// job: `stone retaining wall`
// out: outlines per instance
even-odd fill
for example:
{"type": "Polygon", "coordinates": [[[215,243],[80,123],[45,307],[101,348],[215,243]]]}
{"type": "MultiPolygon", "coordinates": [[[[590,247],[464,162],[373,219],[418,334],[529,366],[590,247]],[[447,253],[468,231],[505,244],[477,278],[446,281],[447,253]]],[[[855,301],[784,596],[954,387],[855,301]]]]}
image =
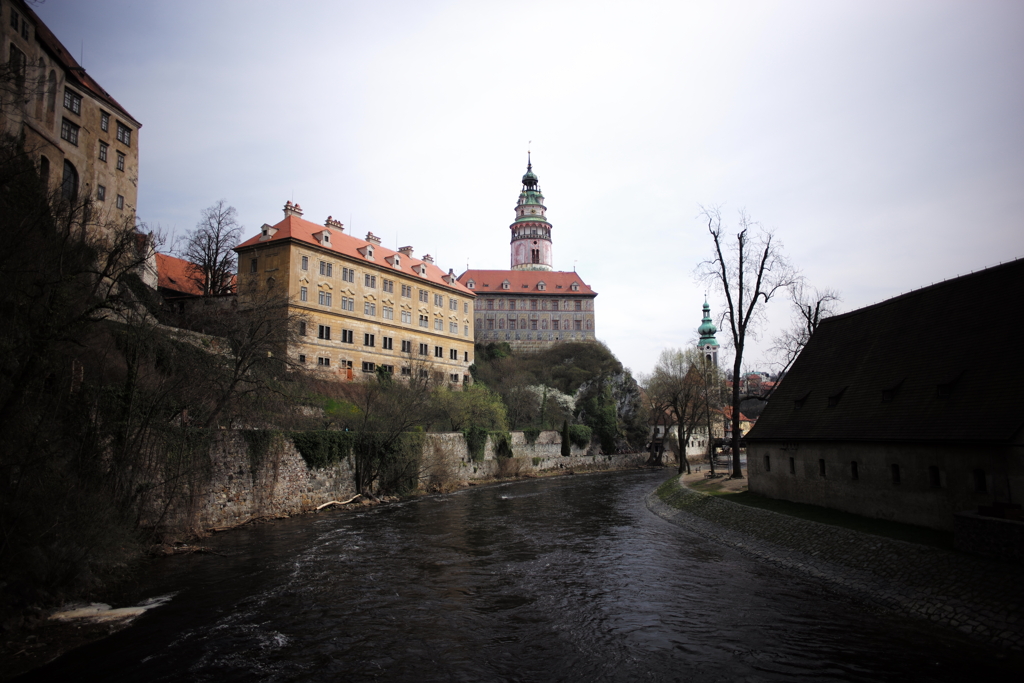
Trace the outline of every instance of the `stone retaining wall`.
{"type": "Polygon", "coordinates": [[[1024,587],[1018,566],[881,537],[792,517],[731,502],[681,487],[678,480],[646,498],[649,510],[678,526],[769,562],[820,579],[842,591],[892,611],[924,619],[939,626],[955,629],[972,637],[1018,651],[1024,649],[1024,587]]]}
{"type": "MultiPolygon", "coordinates": [[[[272,441],[260,463],[251,458],[243,431],[224,431],[215,436],[205,467],[196,467],[187,480],[178,481],[153,496],[146,507],[144,526],[171,531],[194,531],[235,526],[255,518],[287,516],[311,511],[321,504],[334,500],[346,500],[355,494],[352,461],[346,459],[327,468],[310,468],[289,438],[280,435],[272,441]]],[[[574,446],[570,457],[560,456],[560,433],[556,431],[541,432],[533,444],[528,444],[523,432],[512,432],[513,458],[502,461],[497,458],[492,440],[488,437],[482,461],[471,458],[463,433],[425,433],[420,473],[421,486],[429,490],[449,490],[467,482],[543,471],[616,469],[642,464],[646,458],[643,454],[590,455],[574,446]]]]}

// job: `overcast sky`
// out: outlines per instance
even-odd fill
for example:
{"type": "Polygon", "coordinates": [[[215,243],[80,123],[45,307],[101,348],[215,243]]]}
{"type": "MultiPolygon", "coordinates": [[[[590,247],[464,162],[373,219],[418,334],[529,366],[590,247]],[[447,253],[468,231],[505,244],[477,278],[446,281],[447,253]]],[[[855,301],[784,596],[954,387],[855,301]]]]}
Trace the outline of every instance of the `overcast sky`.
{"type": "MultiPolygon", "coordinates": [[[[597,292],[597,333],[634,372],[649,372],[662,348],[695,342],[705,287],[694,280],[694,266],[710,254],[711,242],[697,216],[700,205],[720,205],[731,226],[740,208],[777,234],[787,254],[812,285],[840,290],[845,311],[1024,255],[1024,3],[1017,0],[798,2],[444,2],[333,2],[48,0],[35,10],[96,79],[141,123],[139,216],[172,238],[193,228],[203,208],[222,198],[236,207],[248,235],[281,219],[285,200],[300,202],[307,218],[322,223],[330,213],[360,238],[372,230],[389,248],[412,244],[418,256],[431,252],[441,268],[508,268],[509,234],[529,142],[553,227],[555,268],[577,271],[597,292]]],[[[746,365],[755,368],[774,331],[789,324],[789,309],[780,301],[746,365]]],[[[723,298],[712,290],[708,299],[717,313],[723,298]]],[[[964,310],[965,330],[979,324],[964,310]]]]}

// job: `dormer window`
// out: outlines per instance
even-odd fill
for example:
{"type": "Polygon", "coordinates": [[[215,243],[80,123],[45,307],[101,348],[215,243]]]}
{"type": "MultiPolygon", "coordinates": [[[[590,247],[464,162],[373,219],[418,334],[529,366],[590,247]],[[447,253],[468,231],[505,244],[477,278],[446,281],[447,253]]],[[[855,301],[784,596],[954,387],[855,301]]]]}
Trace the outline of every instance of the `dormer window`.
{"type": "Polygon", "coordinates": [[[510,289],[510,283],[508,280],[504,280],[502,284],[502,289],[506,290],[510,289]]]}
{"type": "Polygon", "coordinates": [[[470,289],[474,289],[475,287],[475,281],[471,279],[467,282],[467,288],[470,289]]]}
{"type": "Polygon", "coordinates": [[[427,269],[426,265],[421,263],[417,266],[413,270],[422,276],[426,275],[427,269]]]}
{"type": "Polygon", "coordinates": [[[537,283],[537,288],[539,291],[543,291],[547,288],[545,282],[541,281],[537,283]]]}
{"type": "Polygon", "coordinates": [[[571,290],[574,291],[579,291],[579,285],[577,282],[573,282],[571,286],[571,290]]]}
{"type": "Polygon", "coordinates": [[[401,255],[397,254],[393,257],[394,261],[394,267],[397,268],[401,268],[401,255]]]}
{"type": "Polygon", "coordinates": [[[366,249],[367,253],[367,255],[366,253],[367,258],[373,258],[374,254],[374,248],[372,245],[368,245],[366,249]]]}

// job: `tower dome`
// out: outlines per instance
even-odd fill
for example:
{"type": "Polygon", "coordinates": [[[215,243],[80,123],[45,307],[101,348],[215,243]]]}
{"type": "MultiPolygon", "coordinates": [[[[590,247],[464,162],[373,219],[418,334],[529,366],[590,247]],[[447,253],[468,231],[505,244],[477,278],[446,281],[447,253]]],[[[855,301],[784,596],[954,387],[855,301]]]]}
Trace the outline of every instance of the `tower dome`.
{"type": "Polygon", "coordinates": [[[698,343],[698,348],[709,362],[717,366],[719,344],[715,337],[717,329],[712,320],[710,313],[710,305],[705,301],[703,305],[703,314],[702,323],[697,330],[700,335],[700,339],[698,343]]]}

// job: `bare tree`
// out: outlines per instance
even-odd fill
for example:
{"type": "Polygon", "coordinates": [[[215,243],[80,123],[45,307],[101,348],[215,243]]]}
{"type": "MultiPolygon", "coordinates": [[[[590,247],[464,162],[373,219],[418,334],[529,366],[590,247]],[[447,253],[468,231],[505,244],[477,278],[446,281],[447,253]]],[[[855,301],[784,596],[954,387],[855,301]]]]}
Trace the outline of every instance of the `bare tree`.
{"type": "Polygon", "coordinates": [[[718,394],[715,390],[717,369],[707,361],[697,349],[664,349],[648,382],[648,391],[652,404],[660,406],[669,414],[676,425],[676,433],[678,444],[679,474],[690,473],[690,467],[686,454],[686,447],[696,431],[702,427],[707,429],[709,442],[712,438],[710,419],[711,410],[718,408],[716,399],[718,394]]]}
{"type": "Polygon", "coordinates": [[[836,314],[841,297],[837,291],[830,288],[820,289],[809,287],[799,280],[791,289],[791,300],[794,312],[792,326],[774,339],[771,353],[777,358],[776,363],[780,366],[779,374],[785,374],[817,328],[821,321],[836,314]]]}
{"type": "MultiPolygon", "coordinates": [[[[718,207],[701,207],[701,219],[706,220],[714,245],[713,255],[697,265],[696,274],[699,279],[716,287],[725,296],[726,306],[723,312],[723,324],[729,335],[734,351],[731,405],[733,415],[738,418],[742,399],[740,385],[743,357],[748,335],[754,336],[758,327],[764,320],[764,305],[779,292],[789,289],[799,281],[799,276],[782,253],[782,246],[773,233],[750,219],[744,210],[739,213],[738,229],[734,235],[726,235],[718,207]]],[[[738,419],[734,419],[731,443],[733,462],[732,478],[743,478],[739,452],[741,433],[738,419]]]]}
{"type": "Polygon", "coordinates": [[[189,277],[202,291],[204,296],[210,296],[233,293],[235,289],[235,275],[237,259],[234,249],[239,243],[243,227],[237,222],[237,214],[235,208],[222,199],[211,206],[203,210],[201,219],[185,239],[181,253],[183,258],[190,262],[189,277]]]}

